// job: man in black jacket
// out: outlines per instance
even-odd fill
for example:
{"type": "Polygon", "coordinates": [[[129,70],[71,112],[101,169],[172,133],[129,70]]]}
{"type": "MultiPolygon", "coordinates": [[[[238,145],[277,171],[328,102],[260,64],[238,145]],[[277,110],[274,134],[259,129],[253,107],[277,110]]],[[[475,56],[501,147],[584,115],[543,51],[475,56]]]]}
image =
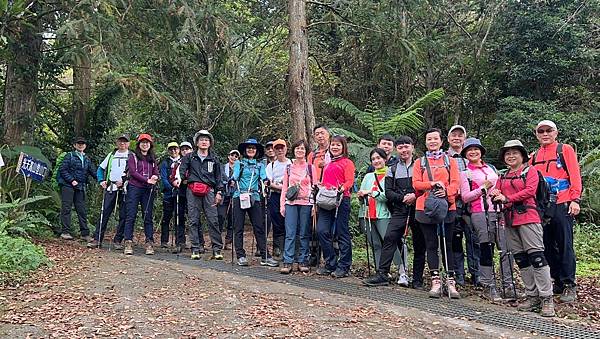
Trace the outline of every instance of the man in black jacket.
{"type": "MultiPolygon", "coordinates": [[[[187,180],[188,187],[187,192],[188,209],[190,224],[190,236],[192,243],[192,252],[191,259],[196,260],[200,259],[200,254],[204,253],[204,238],[200,218],[201,211],[203,211],[207,220],[209,232],[212,244],[212,259],[223,260],[222,249],[222,236],[219,228],[217,206],[222,202],[224,188],[221,176],[221,166],[219,160],[210,149],[214,142],[213,136],[206,130],[200,130],[194,136],[194,143],[198,149],[184,157],[179,168],[181,180],[187,180]]],[[[182,181],[176,179],[173,184],[177,188],[182,181]]]]}
{"type": "Polygon", "coordinates": [[[61,165],[59,171],[58,182],[60,187],[61,205],[61,209],[60,216],[63,228],[60,238],[68,240],[72,240],[71,229],[71,213],[72,207],[74,204],[78,218],[80,229],[80,234],[83,239],[88,242],[93,241],[89,234],[89,229],[87,223],[87,216],[85,204],[85,187],[88,181],[88,176],[95,176],[96,169],[84,152],[87,146],[85,139],[81,137],[76,137],[73,142],[74,151],[67,153],[61,165]]]}
{"type": "MultiPolygon", "coordinates": [[[[410,220],[414,220],[414,205],[416,200],[415,191],[412,185],[413,158],[414,142],[409,136],[401,136],[394,142],[399,156],[398,162],[389,168],[385,178],[385,193],[392,216],[386,233],[384,237],[379,267],[376,275],[364,281],[366,286],[380,286],[389,284],[388,276],[395,251],[401,246],[406,227],[410,220]]],[[[424,236],[413,226],[413,245],[415,252],[413,267],[413,285],[417,288],[422,287],[422,280],[425,258],[424,236]]],[[[400,269],[398,284],[402,286],[408,287],[408,279],[407,272],[402,268],[408,264],[404,262],[400,269]]]]}

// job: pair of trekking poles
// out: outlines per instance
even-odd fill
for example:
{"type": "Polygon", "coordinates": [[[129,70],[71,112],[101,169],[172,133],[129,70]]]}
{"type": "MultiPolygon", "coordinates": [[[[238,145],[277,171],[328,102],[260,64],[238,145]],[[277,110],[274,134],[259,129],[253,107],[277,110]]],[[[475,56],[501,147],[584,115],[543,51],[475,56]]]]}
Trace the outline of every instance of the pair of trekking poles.
{"type": "MultiPolygon", "coordinates": [[[[107,181],[107,187],[102,189],[100,220],[99,226],[100,228],[98,234],[98,243],[97,248],[100,249],[102,244],[103,238],[103,232],[102,228],[104,215],[105,200],[105,196],[106,192],[114,192],[113,185],[116,185],[117,181],[107,181]]],[[[112,213],[115,219],[117,217],[117,210],[119,210],[119,203],[118,196],[112,213]]],[[[117,195],[118,193],[118,187],[117,189],[117,195]]],[[[111,249],[109,246],[109,252],[111,249]]]]}

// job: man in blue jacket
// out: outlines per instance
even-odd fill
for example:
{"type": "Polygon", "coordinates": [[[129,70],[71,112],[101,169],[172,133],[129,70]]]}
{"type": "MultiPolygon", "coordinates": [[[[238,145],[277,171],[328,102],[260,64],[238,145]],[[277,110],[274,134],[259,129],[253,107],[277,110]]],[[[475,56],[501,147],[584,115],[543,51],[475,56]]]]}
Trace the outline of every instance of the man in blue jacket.
{"type": "Polygon", "coordinates": [[[60,187],[61,205],[61,209],[60,216],[62,224],[62,229],[61,238],[67,240],[72,240],[71,229],[71,214],[72,206],[74,205],[78,218],[80,229],[80,234],[83,239],[88,242],[92,241],[87,223],[87,219],[85,203],[85,186],[88,182],[88,176],[94,177],[96,170],[89,158],[85,155],[84,151],[87,145],[85,139],[81,137],[76,137],[73,143],[74,150],[66,154],[59,170],[58,183],[60,187]]]}

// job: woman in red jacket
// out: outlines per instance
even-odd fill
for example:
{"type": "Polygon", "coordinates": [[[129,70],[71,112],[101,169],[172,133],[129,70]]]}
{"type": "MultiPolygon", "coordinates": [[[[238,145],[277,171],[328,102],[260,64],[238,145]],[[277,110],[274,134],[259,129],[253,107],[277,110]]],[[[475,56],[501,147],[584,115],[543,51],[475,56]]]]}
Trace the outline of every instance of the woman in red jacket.
{"type": "Polygon", "coordinates": [[[426,131],[426,146],[428,150],[424,156],[416,160],[413,171],[412,181],[418,197],[416,203],[416,220],[420,223],[425,239],[427,260],[431,275],[432,285],[429,296],[433,298],[440,298],[442,291],[440,276],[440,259],[438,255],[438,242],[441,243],[437,229],[443,229],[444,237],[442,256],[447,260],[447,279],[446,284],[451,298],[460,298],[460,295],[456,289],[453,269],[454,265],[452,247],[452,236],[453,224],[456,218],[456,206],[455,201],[458,194],[459,182],[459,173],[456,161],[441,150],[442,144],[441,131],[435,127],[426,131]],[[431,215],[426,207],[427,202],[432,193],[435,197],[447,200],[447,210],[442,213],[445,217],[438,221],[436,216],[431,215]]]}
{"type": "Polygon", "coordinates": [[[528,298],[517,306],[520,311],[540,311],[542,316],[551,317],[555,316],[550,270],[544,254],[543,231],[535,200],[539,178],[537,170],[533,167],[527,167],[528,153],[519,140],[510,140],[500,149],[500,158],[508,167],[508,171],[500,177],[496,184],[496,188],[490,193],[495,202],[504,204],[504,215],[506,222],[506,238],[508,242],[508,247],[514,254],[515,261],[519,267],[528,298]]]}
{"type": "MultiPolygon", "coordinates": [[[[318,275],[331,275],[337,278],[348,277],[352,260],[351,238],[349,230],[350,200],[351,191],[354,181],[355,164],[348,158],[348,148],[346,138],[342,136],[335,136],[331,138],[329,151],[331,155],[331,161],[324,166],[320,189],[337,190],[340,198],[337,208],[329,209],[318,206],[317,232],[325,261],[325,265],[317,270],[318,275]],[[337,236],[339,247],[339,261],[333,247],[333,235],[337,236]]],[[[319,198],[316,202],[319,206],[319,198]]]]}

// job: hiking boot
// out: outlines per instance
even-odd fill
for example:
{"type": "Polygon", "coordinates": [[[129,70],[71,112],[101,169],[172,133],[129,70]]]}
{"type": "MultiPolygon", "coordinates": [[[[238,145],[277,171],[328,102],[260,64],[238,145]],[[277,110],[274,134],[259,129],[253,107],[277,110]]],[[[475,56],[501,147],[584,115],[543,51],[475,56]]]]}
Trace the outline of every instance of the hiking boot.
{"type": "Polygon", "coordinates": [[[366,279],[362,281],[364,285],[373,287],[376,286],[385,286],[389,284],[389,281],[386,275],[379,273],[376,274],[376,275],[366,279]]]}
{"type": "Polygon", "coordinates": [[[292,270],[292,264],[286,263],[285,262],[280,270],[280,273],[283,274],[290,274],[292,270]]]}
{"type": "Polygon", "coordinates": [[[576,290],[576,286],[565,286],[563,292],[560,296],[559,301],[562,303],[567,303],[575,301],[577,297],[576,290]]]}
{"type": "Polygon", "coordinates": [[[516,293],[516,289],[511,285],[512,286],[506,286],[505,289],[503,299],[510,300],[515,300],[519,297],[518,296],[516,293]]]}
{"type": "Polygon", "coordinates": [[[237,260],[237,265],[242,266],[247,266],[249,265],[248,261],[246,257],[239,257],[237,260]]]}
{"type": "Polygon", "coordinates": [[[127,255],[133,255],[134,251],[133,250],[133,243],[131,240],[127,240],[125,241],[124,250],[124,254],[127,255]]]}
{"type": "Polygon", "coordinates": [[[318,275],[327,276],[331,275],[333,271],[325,267],[321,267],[317,269],[316,274],[318,275]]]}
{"type": "Polygon", "coordinates": [[[85,245],[89,248],[95,248],[99,247],[99,243],[95,240],[93,240],[89,242],[85,245]]]}
{"type": "Polygon", "coordinates": [[[148,255],[154,255],[154,253],[153,244],[151,243],[147,243],[145,249],[145,254],[148,255]]]}
{"type": "Polygon", "coordinates": [[[213,251],[213,253],[212,258],[216,260],[223,260],[223,256],[220,251],[213,251]]]}
{"type": "Polygon", "coordinates": [[[561,295],[563,293],[564,289],[564,287],[562,286],[560,286],[555,283],[554,285],[553,283],[553,294],[556,295],[561,295]]]}
{"type": "Polygon", "coordinates": [[[281,257],[282,256],[282,252],[280,248],[276,247],[273,250],[273,256],[277,257],[281,257]]]}
{"type": "Polygon", "coordinates": [[[431,279],[431,288],[429,292],[429,297],[432,298],[440,298],[442,290],[442,286],[441,284],[440,277],[438,276],[433,276],[431,279]]]}
{"type": "Polygon", "coordinates": [[[541,305],[541,301],[539,297],[528,296],[527,299],[517,305],[517,310],[521,311],[530,312],[537,312],[539,309],[541,305]]]}
{"type": "Polygon", "coordinates": [[[263,266],[273,267],[277,267],[279,266],[279,262],[271,257],[270,257],[265,260],[264,257],[262,260],[261,258],[260,265],[263,266]]]}
{"type": "Polygon", "coordinates": [[[94,240],[91,236],[87,235],[88,236],[82,236],[81,239],[88,243],[94,241],[94,240]]]}
{"type": "Polygon", "coordinates": [[[409,284],[408,277],[405,273],[401,273],[399,276],[397,283],[399,285],[403,287],[409,287],[409,284]]]}
{"type": "Polygon", "coordinates": [[[60,235],[60,239],[61,238],[65,240],[72,240],[74,239],[73,236],[68,233],[63,233],[60,235]]]}
{"type": "Polygon", "coordinates": [[[478,275],[472,275],[471,277],[472,285],[477,288],[481,288],[484,287],[482,283],[481,284],[480,279],[478,275]]]}
{"type": "Polygon", "coordinates": [[[447,287],[449,295],[451,299],[460,299],[460,295],[456,288],[456,283],[454,279],[455,278],[447,278],[447,287]]]}
{"type": "Polygon", "coordinates": [[[161,242],[161,243],[160,247],[163,248],[168,248],[169,246],[170,245],[166,242],[161,242]]]}
{"type": "Polygon", "coordinates": [[[299,272],[306,273],[310,272],[310,268],[308,264],[309,263],[300,263],[298,267],[299,272]]]}
{"type": "Polygon", "coordinates": [[[182,252],[182,248],[181,245],[176,245],[172,250],[171,252],[174,254],[178,254],[182,252]]]}
{"type": "Polygon", "coordinates": [[[552,295],[551,296],[545,297],[541,298],[541,308],[540,315],[544,317],[554,317],[556,314],[554,308],[554,303],[552,295]]]}
{"type": "Polygon", "coordinates": [[[418,280],[413,280],[412,283],[412,287],[413,289],[422,290],[424,286],[422,281],[418,280]]]}
{"type": "Polygon", "coordinates": [[[113,242],[114,249],[117,250],[123,250],[124,246],[123,246],[122,242],[113,242]]]}
{"type": "Polygon", "coordinates": [[[337,268],[331,275],[335,278],[342,278],[347,277],[349,276],[349,272],[346,270],[340,269],[342,268],[337,268]]]}
{"type": "Polygon", "coordinates": [[[458,273],[455,277],[455,284],[461,287],[464,287],[465,285],[465,280],[464,275],[458,275],[458,273]]]}
{"type": "Polygon", "coordinates": [[[200,253],[198,254],[205,254],[206,251],[203,244],[196,250],[200,253]]]}
{"type": "Polygon", "coordinates": [[[192,253],[190,258],[193,260],[200,260],[201,256],[199,250],[195,249],[191,251],[193,252],[192,253]]]}
{"type": "Polygon", "coordinates": [[[484,287],[483,296],[484,298],[489,300],[492,301],[497,302],[501,300],[503,300],[502,299],[497,290],[495,286],[486,286],[488,287],[484,287]]]}

